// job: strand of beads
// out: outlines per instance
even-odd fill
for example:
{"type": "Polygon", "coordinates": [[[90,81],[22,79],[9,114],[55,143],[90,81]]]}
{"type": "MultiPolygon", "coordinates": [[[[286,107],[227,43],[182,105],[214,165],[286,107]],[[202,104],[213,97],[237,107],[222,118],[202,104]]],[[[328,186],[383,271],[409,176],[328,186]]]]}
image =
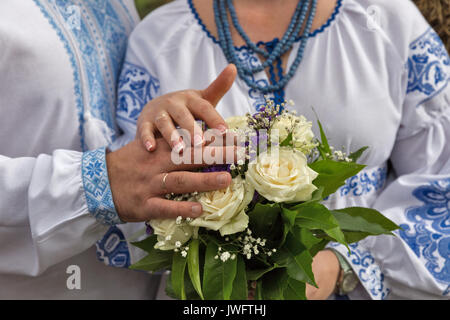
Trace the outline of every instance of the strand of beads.
{"type": "Polygon", "coordinates": [[[240,61],[236,53],[231,35],[230,26],[228,22],[228,9],[236,28],[248,45],[253,50],[258,47],[250,40],[238,22],[235,10],[232,4],[232,0],[214,0],[214,11],[219,39],[219,43],[226,57],[229,62],[235,64],[239,75],[250,88],[257,90],[264,94],[276,92],[284,88],[294,75],[300,64],[303,58],[308,37],[303,36],[295,59],[287,74],[274,83],[267,86],[259,85],[252,80],[249,76],[254,74],[263,70],[274,61],[281,58],[282,55],[293,47],[300,29],[302,26],[308,11],[309,14],[305,29],[304,34],[309,34],[311,29],[313,20],[315,16],[317,4],[317,0],[309,0],[307,4],[301,0],[298,5],[288,29],[280,42],[270,54],[266,52],[263,56],[269,57],[261,66],[254,68],[244,66],[240,61]],[[228,6],[226,5],[226,1],[228,1],[228,6]]]}

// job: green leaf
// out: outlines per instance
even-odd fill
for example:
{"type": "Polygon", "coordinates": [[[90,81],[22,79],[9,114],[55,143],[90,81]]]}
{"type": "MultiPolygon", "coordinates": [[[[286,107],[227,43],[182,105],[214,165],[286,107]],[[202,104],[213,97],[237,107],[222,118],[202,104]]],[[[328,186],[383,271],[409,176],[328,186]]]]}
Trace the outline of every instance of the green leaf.
{"type": "Polygon", "coordinates": [[[189,247],[187,259],[189,275],[192,282],[193,286],[203,301],[204,299],[202,291],[200,278],[199,253],[199,239],[195,239],[190,242],[189,247]]]}
{"type": "Polygon", "coordinates": [[[237,270],[237,260],[230,259],[225,262],[219,259],[215,259],[215,256],[218,255],[218,247],[214,242],[209,242],[207,245],[205,257],[205,262],[203,280],[203,294],[206,300],[229,300],[231,296],[234,279],[235,279],[237,270]]]}
{"type": "Polygon", "coordinates": [[[131,244],[147,252],[150,252],[154,250],[154,246],[157,242],[157,235],[152,235],[143,240],[138,242],[131,242],[131,244]]]}
{"type": "MultiPolygon", "coordinates": [[[[150,246],[153,240],[149,240],[144,244],[138,243],[148,249],[148,255],[134,264],[128,268],[135,270],[150,271],[154,272],[159,271],[165,269],[169,269],[172,263],[173,251],[167,251],[156,249],[152,246],[150,246]]],[[[155,241],[153,245],[157,242],[155,241]]]]}
{"type": "Polygon", "coordinates": [[[279,267],[279,266],[275,264],[275,265],[268,267],[269,268],[259,269],[247,270],[247,279],[250,281],[254,281],[259,280],[262,276],[271,271],[279,267]]]}
{"type": "Polygon", "coordinates": [[[372,234],[365,232],[347,231],[344,230],[343,232],[347,243],[349,244],[357,242],[362,240],[369,236],[373,235],[372,234]]]}
{"type": "Polygon", "coordinates": [[[290,209],[297,212],[295,223],[296,226],[305,227],[309,229],[317,229],[324,230],[333,228],[339,226],[338,222],[327,208],[323,205],[319,203],[308,203],[310,204],[300,205],[290,209]]]}
{"type": "Polygon", "coordinates": [[[323,197],[324,188],[323,186],[319,186],[318,189],[313,192],[311,199],[305,202],[306,203],[313,202],[317,202],[323,200],[324,196],[323,197]]]}
{"type": "Polygon", "coordinates": [[[300,240],[305,246],[305,247],[311,251],[310,249],[321,242],[322,240],[314,236],[314,235],[309,229],[296,227],[293,231],[293,233],[297,235],[295,236],[300,239],[300,240]]]}
{"type": "Polygon", "coordinates": [[[376,210],[368,208],[358,207],[351,207],[332,211],[333,215],[338,222],[342,230],[349,231],[364,232],[372,235],[393,234],[390,232],[400,228],[400,227],[387,218],[382,214],[376,210]]]}
{"type": "MultiPolygon", "coordinates": [[[[278,250],[274,256],[274,260],[281,266],[285,266],[289,277],[296,279],[296,280],[310,283],[312,285],[317,286],[314,279],[314,275],[312,271],[312,257],[309,251],[293,233],[290,231],[286,238],[286,242],[284,246],[278,250]]],[[[269,275],[273,273],[270,271],[269,275]]]]}
{"type": "Polygon", "coordinates": [[[185,286],[184,279],[187,260],[186,258],[182,257],[180,253],[173,253],[173,259],[171,273],[171,280],[172,288],[175,294],[178,298],[182,300],[186,300],[185,286]]]}
{"type": "Polygon", "coordinates": [[[309,165],[312,170],[316,171],[319,175],[313,182],[314,185],[319,188],[324,186],[324,190],[322,196],[326,197],[335,192],[340,187],[345,184],[346,180],[351,177],[352,177],[362,170],[366,166],[350,162],[340,162],[329,160],[320,160],[309,165]]]}
{"type": "Polygon", "coordinates": [[[246,274],[246,266],[244,260],[244,259],[241,255],[237,255],[237,261],[236,276],[233,282],[232,289],[232,293],[230,299],[233,300],[247,300],[248,296],[248,288],[247,283],[248,285],[246,274]]]}
{"type": "MultiPolygon", "coordinates": [[[[264,204],[258,203],[251,212],[248,213],[249,219],[249,227],[252,231],[254,237],[260,237],[268,240],[269,241],[277,241],[282,238],[283,234],[283,226],[281,214],[281,208],[279,204],[274,203],[268,204],[264,204]]],[[[269,245],[273,245],[273,243],[269,243],[269,245]]]]}
{"type": "Polygon", "coordinates": [[[291,229],[295,224],[295,220],[297,216],[297,211],[290,210],[286,208],[282,208],[282,216],[284,224],[283,235],[280,245],[282,245],[285,243],[286,237],[289,232],[291,229]]]}
{"type": "Polygon", "coordinates": [[[282,216],[283,220],[289,228],[292,228],[295,224],[295,220],[297,216],[297,211],[291,210],[286,208],[282,208],[282,216]]]}
{"type": "Polygon", "coordinates": [[[258,280],[256,285],[255,294],[255,300],[263,300],[262,289],[262,282],[263,284],[262,280],[258,280]]]}
{"type": "Polygon", "coordinates": [[[284,300],[284,296],[283,294],[287,286],[288,275],[287,274],[286,269],[277,269],[265,275],[262,279],[262,282],[260,290],[262,292],[256,296],[260,295],[262,299],[267,300],[284,300]]]}
{"type": "Polygon", "coordinates": [[[293,138],[293,134],[291,131],[286,138],[281,142],[280,147],[283,147],[290,146],[292,142],[293,138]]]}
{"type": "Polygon", "coordinates": [[[291,209],[296,209],[297,215],[295,222],[297,226],[313,230],[317,229],[322,230],[337,242],[341,243],[346,245],[345,237],[340,228],[338,222],[330,211],[323,205],[319,203],[315,202],[316,203],[311,203],[299,205],[291,209]]]}
{"type": "Polygon", "coordinates": [[[324,152],[329,153],[331,153],[331,150],[324,130],[322,125],[320,121],[318,120],[317,122],[319,127],[321,139],[321,146],[324,152]]]}
{"type": "Polygon", "coordinates": [[[306,300],[306,284],[303,282],[290,278],[288,278],[287,282],[287,286],[284,291],[283,295],[284,295],[285,300],[306,300]]]}
{"type": "Polygon", "coordinates": [[[330,241],[331,240],[323,239],[320,242],[314,245],[309,249],[311,256],[313,256],[314,257],[318,252],[323,250],[330,241]]]}
{"type": "MultiPolygon", "coordinates": [[[[184,288],[187,300],[200,300],[200,298],[195,290],[193,286],[187,270],[185,271],[184,280],[184,288]]],[[[167,279],[166,284],[165,291],[168,296],[173,298],[174,299],[179,299],[179,298],[175,293],[172,286],[172,273],[170,273],[167,279]]]]}
{"type": "Polygon", "coordinates": [[[357,161],[362,155],[369,147],[367,146],[365,146],[356,151],[352,153],[348,156],[353,162],[357,162],[357,161]]]}

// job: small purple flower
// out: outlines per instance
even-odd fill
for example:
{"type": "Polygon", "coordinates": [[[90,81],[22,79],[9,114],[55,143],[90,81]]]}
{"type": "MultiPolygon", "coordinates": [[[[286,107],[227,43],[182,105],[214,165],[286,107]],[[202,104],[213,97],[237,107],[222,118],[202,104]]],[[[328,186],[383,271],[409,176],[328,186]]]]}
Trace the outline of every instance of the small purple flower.
{"type": "Polygon", "coordinates": [[[231,172],[230,165],[231,164],[225,164],[223,165],[216,165],[207,167],[202,169],[202,172],[222,172],[226,171],[227,172],[231,172]]]}
{"type": "Polygon", "coordinates": [[[148,236],[152,235],[154,230],[153,229],[147,222],[145,223],[146,227],[146,233],[148,236]]]}

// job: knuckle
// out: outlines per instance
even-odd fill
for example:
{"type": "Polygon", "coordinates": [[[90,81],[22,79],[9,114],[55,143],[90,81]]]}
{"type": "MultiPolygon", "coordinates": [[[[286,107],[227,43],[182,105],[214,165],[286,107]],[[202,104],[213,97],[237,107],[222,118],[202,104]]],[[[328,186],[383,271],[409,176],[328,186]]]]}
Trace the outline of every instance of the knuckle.
{"type": "Polygon", "coordinates": [[[177,122],[184,121],[182,120],[187,120],[191,117],[191,113],[185,107],[181,107],[173,113],[173,116],[177,122]]]}
{"type": "Polygon", "coordinates": [[[215,184],[215,175],[206,175],[202,178],[202,182],[205,187],[213,187],[215,184]]]}
{"type": "Polygon", "coordinates": [[[208,103],[206,102],[201,102],[200,104],[199,102],[198,108],[199,112],[204,115],[210,114],[211,111],[213,107],[208,103]]]}
{"type": "Polygon", "coordinates": [[[165,99],[164,104],[168,106],[172,106],[177,104],[177,96],[175,94],[172,94],[168,95],[165,99]]]}
{"type": "Polygon", "coordinates": [[[196,97],[196,94],[194,90],[184,90],[183,93],[186,99],[192,99],[196,97]]]}
{"type": "Polygon", "coordinates": [[[169,118],[168,114],[166,112],[162,112],[156,116],[154,122],[155,120],[155,124],[159,127],[164,125],[168,122],[169,118]]]}

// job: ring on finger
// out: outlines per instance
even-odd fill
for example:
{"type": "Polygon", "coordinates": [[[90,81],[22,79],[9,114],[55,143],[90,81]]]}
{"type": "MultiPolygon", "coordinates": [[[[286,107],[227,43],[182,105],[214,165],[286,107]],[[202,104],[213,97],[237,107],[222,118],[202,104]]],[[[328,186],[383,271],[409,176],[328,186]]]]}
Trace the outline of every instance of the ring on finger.
{"type": "Polygon", "coordinates": [[[162,180],[162,190],[166,192],[167,191],[166,180],[169,174],[170,173],[165,173],[162,180]]]}

